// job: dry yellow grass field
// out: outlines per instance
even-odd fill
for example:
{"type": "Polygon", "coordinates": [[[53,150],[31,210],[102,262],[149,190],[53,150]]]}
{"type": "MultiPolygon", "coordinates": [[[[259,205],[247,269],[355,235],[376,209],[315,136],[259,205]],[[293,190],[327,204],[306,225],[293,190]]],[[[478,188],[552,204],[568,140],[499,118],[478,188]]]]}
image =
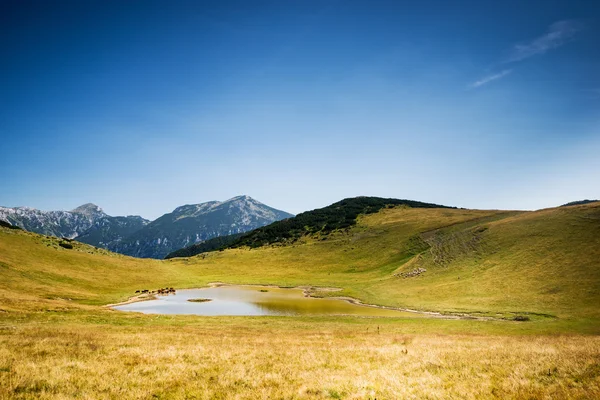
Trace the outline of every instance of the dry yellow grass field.
{"type": "Polygon", "coordinates": [[[0,228],[0,398],[72,398],[95,399],[147,398],[252,399],[256,398],[433,399],[459,398],[474,399],[542,399],[559,398],[590,399],[600,397],[600,203],[527,213],[494,211],[389,209],[360,219],[358,226],[324,240],[309,238],[293,245],[217,252],[201,257],[163,261],[132,259],[76,243],[73,250],[59,248],[56,239],[0,228]],[[101,306],[125,300],[139,288],[198,287],[216,281],[235,283],[261,283],[285,286],[310,285],[342,288],[342,294],[375,304],[485,316],[495,320],[346,317],[215,317],[146,315],[114,311],[101,306]],[[399,278],[398,273],[412,270],[418,265],[428,271],[413,278],[399,278]],[[515,315],[526,315],[530,321],[511,321],[515,315]]]}
{"type": "Polygon", "coordinates": [[[90,324],[65,325],[33,324],[2,331],[0,338],[0,396],[4,398],[128,398],[269,399],[336,398],[359,399],[437,399],[454,398],[477,399],[537,399],[560,398],[591,399],[600,397],[600,337],[593,336],[480,335],[423,333],[404,333],[403,320],[379,325],[373,321],[346,321],[342,323],[323,320],[301,321],[230,319],[223,321],[214,318],[207,321],[178,325],[148,323],[143,326],[109,327],[90,324]]]}

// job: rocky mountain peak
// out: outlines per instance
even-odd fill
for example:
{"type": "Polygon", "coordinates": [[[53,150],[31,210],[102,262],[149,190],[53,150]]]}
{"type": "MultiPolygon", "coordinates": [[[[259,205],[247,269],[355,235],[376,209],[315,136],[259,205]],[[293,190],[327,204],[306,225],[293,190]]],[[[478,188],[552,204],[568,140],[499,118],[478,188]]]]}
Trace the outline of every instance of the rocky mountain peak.
{"type": "Polygon", "coordinates": [[[75,238],[79,241],[120,253],[138,257],[162,258],[172,251],[216,237],[242,233],[293,216],[288,213],[272,208],[246,195],[240,195],[224,201],[211,201],[199,204],[189,204],[181,206],[151,222],[138,216],[112,217],[104,213],[103,209],[92,203],[84,204],[70,211],[42,211],[34,209],[0,207],[0,219],[29,231],[60,237],[75,238]]]}
{"type": "Polygon", "coordinates": [[[256,200],[255,200],[249,196],[245,195],[240,195],[232,198],[223,202],[224,203],[239,201],[256,202],[256,200]]]}
{"type": "Polygon", "coordinates": [[[102,209],[98,206],[92,203],[86,203],[76,208],[71,211],[73,213],[82,214],[88,216],[102,216],[106,215],[102,209]]]}

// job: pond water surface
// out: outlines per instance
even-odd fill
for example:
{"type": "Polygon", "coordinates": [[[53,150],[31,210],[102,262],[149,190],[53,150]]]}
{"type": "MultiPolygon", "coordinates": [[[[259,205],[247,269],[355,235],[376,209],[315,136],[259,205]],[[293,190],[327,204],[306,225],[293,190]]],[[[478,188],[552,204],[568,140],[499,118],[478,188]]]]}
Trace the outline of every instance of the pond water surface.
{"type": "Polygon", "coordinates": [[[279,316],[316,315],[350,315],[399,317],[406,316],[414,317],[418,314],[349,303],[345,300],[304,297],[303,290],[296,288],[283,288],[259,286],[219,286],[211,288],[179,290],[174,294],[159,297],[155,300],[150,300],[125,304],[113,307],[118,310],[139,312],[151,314],[187,314],[209,316],[256,316],[275,315],[279,316]],[[210,301],[198,302],[188,301],[195,299],[210,299],[210,301]]]}

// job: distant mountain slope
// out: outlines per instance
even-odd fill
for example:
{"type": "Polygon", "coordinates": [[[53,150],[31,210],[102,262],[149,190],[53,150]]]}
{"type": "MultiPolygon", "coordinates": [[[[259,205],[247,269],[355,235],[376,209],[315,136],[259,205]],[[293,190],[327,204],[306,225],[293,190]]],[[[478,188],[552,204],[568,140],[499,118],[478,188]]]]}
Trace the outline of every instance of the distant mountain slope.
{"type": "Polygon", "coordinates": [[[119,216],[115,217],[105,216],[96,220],[89,229],[85,231],[76,237],[78,241],[100,247],[107,248],[113,247],[121,241],[146,226],[150,221],[138,216],[119,216]]]}
{"type": "Polygon", "coordinates": [[[283,219],[293,217],[293,215],[267,206],[247,196],[238,196],[223,202],[213,201],[201,204],[185,205],[177,208],[172,212],[164,215],[123,240],[108,246],[109,250],[137,257],[150,258],[163,258],[171,252],[196,243],[217,237],[246,232],[283,219]]]}
{"type": "Polygon", "coordinates": [[[91,203],[87,203],[70,211],[43,211],[27,207],[18,207],[12,208],[0,207],[0,219],[25,230],[50,236],[63,237],[71,239],[75,238],[79,241],[96,246],[107,248],[109,244],[117,242],[146,225],[150,222],[139,216],[113,217],[106,214],[101,208],[91,203]]]}
{"type": "Polygon", "coordinates": [[[114,217],[106,214],[97,206],[91,203],[85,204],[71,211],[43,211],[27,207],[0,207],[0,220],[25,230],[50,236],[64,237],[132,256],[147,258],[161,258],[175,250],[219,236],[242,233],[294,215],[267,206],[247,196],[238,196],[226,201],[212,201],[200,204],[185,205],[151,222],[139,216],[114,217]]]}
{"type": "Polygon", "coordinates": [[[237,234],[216,237],[199,243],[174,251],[165,256],[165,259],[180,257],[191,257],[206,252],[218,250],[226,248],[245,234],[246,233],[239,233],[237,234]]]}
{"type": "Polygon", "coordinates": [[[46,235],[61,237],[74,238],[85,231],[91,228],[96,221],[102,218],[109,217],[98,206],[89,203],[81,206],[71,211],[43,211],[27,207],[16,207],[12,208],[4,207],[0,207],[0,219],[26,230],[46,235]]]}

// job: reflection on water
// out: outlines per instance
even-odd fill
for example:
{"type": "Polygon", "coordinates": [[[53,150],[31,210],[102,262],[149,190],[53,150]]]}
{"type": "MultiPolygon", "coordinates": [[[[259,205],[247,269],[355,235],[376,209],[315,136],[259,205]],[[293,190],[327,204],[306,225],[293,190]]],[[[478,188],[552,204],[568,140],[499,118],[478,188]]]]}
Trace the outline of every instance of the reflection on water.
{"type": "Polygon", "coordinates": [[[156,300],[144,301],[113,307],[118,310],[157,314],[186,314],[210,316],[228,316],[301,315],[354,315],[377,316],[416,316],[416,314],[365,306],[355,305],[343,300],[311,298],[304,297],[302,289],[287,289],[257,286],[222,286],[200,289],[178,290],[175,295],[161,296],[156,300]],[[189,302],[188,299],[204,298],[213,300],[206,302],[189,302]]]}

